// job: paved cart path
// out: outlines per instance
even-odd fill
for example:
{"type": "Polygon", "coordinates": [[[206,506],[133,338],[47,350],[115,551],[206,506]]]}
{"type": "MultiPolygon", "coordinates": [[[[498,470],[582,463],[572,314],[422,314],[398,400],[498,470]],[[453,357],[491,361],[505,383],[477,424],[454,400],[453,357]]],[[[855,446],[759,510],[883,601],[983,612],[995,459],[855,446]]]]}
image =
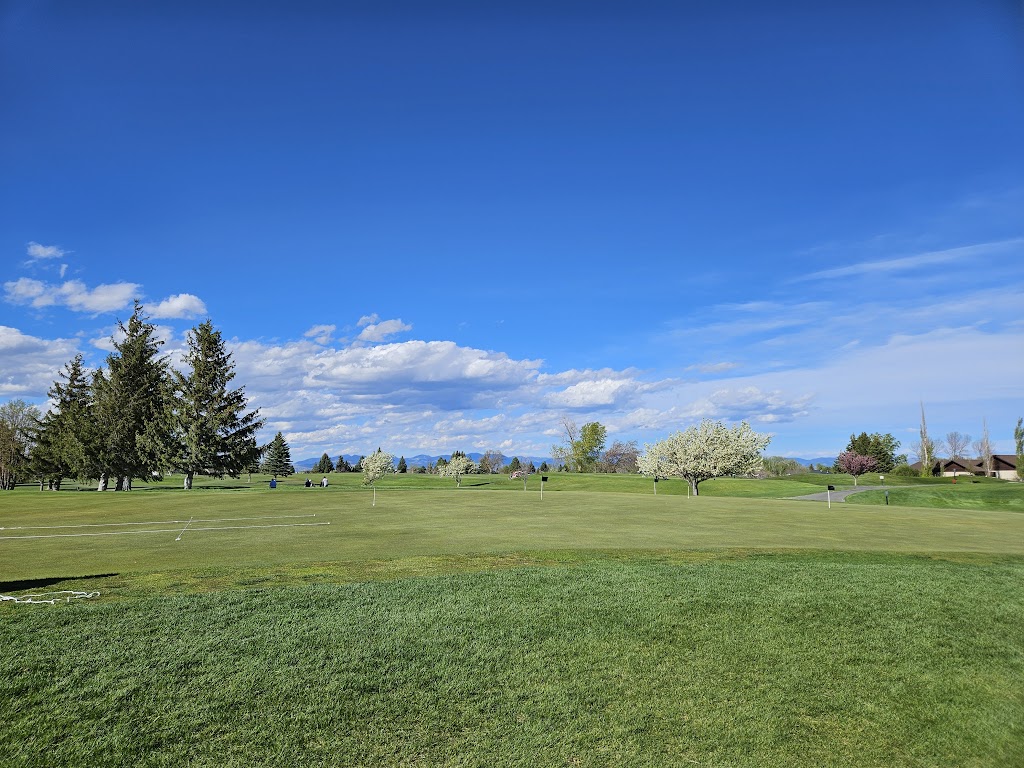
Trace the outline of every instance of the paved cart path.
{"type": "MultiPolygon", "coordinates": [[[[875,485],[869,486],[858,486],[852,489],[832,491],[830,493],[832,501],[844,501],[847,496],[854,493],[871,490],[882,490],[887,486],[875,485]]],[[[792,500],[821,501],[828,502],[829,491],[794,497],[788,497],[792,500]]]]}

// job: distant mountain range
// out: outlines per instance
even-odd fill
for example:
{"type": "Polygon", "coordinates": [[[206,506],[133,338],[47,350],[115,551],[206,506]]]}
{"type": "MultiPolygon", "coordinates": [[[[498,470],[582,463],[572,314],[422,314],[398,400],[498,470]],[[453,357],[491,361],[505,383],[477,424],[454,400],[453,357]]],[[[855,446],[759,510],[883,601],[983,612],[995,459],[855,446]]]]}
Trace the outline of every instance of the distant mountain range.
{"type": "MultiPolygon", "coordinates": [[[[405,456],[406,462],[410,469],[415,466],[425,466],[436,463],[439,458],[449,459],[450,454],[434,455],[421,453],[413,456],[405,456]]],[[[831,466],[835,461],[835,457],[798,458],[794,457],[795,461],[805,466],[813,464],[831,466]]],[[[292,461],[297,471],[309,471],[321,460],[319,456],[292,461]]],[[[549,456],[519,456],[520,461],[527,463],[531,461],[538,467],[545,462],[551,465],[556,464],[555,459],[549,456]]],[[[350,464],[355,465],[360,458],[359,454],[342,454],[350,464]]],[[[479,462],[484,453],[474,452],[468,452],[467,455],[471,460],[479,462]]],[[[505,456],[506,462],[511,461],[512,456],[505,456]]],[[[334,455],[332,461],[337,462],[338,456],[334,455]]],[[[396,455],[395,460],[396,465],[400,457],[396,455]]]]}
{"type": "Polygon", "coordinates": [[[807,459],[794,457],[795,461],[805,466],[813,464],[816,466],[822,465],[831,466],[835,463],[836,457],[819,457],[807,459]]]}

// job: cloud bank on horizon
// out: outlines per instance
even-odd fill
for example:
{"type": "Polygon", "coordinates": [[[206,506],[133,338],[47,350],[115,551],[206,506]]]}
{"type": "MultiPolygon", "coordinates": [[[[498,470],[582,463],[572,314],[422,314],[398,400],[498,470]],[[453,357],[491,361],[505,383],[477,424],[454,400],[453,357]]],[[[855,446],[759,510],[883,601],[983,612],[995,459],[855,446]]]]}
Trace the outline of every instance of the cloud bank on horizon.
{"type": "Polygon", "coordinates": [[[104,15],[69,7],[26,6],[0,27],[13,66],[3,85],[11,116],[0,125],[6,170],[0,188],[7,270],[0,280],[0,401],[21,397],[42,405],[59,369],[77,352],[98,367],[135,299],[141,299],[177,365],[189,327],[209,316],[230,342],[239,381],[268,421],[265,438],[283,430],[295,456],[369,452],[379,445],[397,454],[498,449],[507,454],[548,455],[563,416],[606,424],[610,439],[653,441],[705,418],[748,422],[775,435],[769,452],[810,458],[837,454],[852,432],[891,432],[909,449],[924,402],[933,436],[949,430],[977,433],[986,419],[998,452],[1012,451],[1012,427],[1024,412],[1024,99],[1023,10],[986,8],[964,1],[924,18],[903,8],[879,9],[868,19],[860,6],[750,8],[693,13],[682,8],[548,14],[499,3],[501,19],[454,10],[444,25],[414,9],[401,23],[383,13],[323,9],[317,19],[283,9],[255,9],[242,20],[197,10],[111,9],[104,15]],[[185,62],[181,35],[200,28],[210,35],[193,39],[185,62]]]}
{"type": "MultiPolygon", "coordinates": [[[[1024,344],[1019,283],[1011,287],[984,285],[939,303],[932,296],[873,301],[844,289],[844,297],[809,302],[802,299],[707,307],[699,319],[651,329],[651,341],[677,352],[694,351],[671,368],[679,372],[631,367],[553,370],[544,359],[525,359],[448,340],[383,339],[410,333],[411,325],[370,315],[348,323],[314,324],[296,339],[230,339],[238,382],[245,385],[251,401],[268,419],[267,434],[282,430],[299,455],[322,453],[364,453],[379,443],[402,453],[498,449],[510,454],[545,455],[558,440],[561,416],[606,424],[612,438],[648,441],[706,418],[749,422],[779,438],[822,431],[819,443],[790,438],[792,455],[818,456],[837,452],[850,430],[891,430],[909,446],[916,423],[918,400],[926,403],[933,429],[945,422],[969,430],[972,420],[988,419],[1002,451],[1010,451],[998,418],[1001,407],[1007,424],[1018,406],[1024,344]],[[745,361],[683,364],[694,356],[707,360],[717,351],[745,352],[745,361]],[[339,327],[350,336],[333,337],[339,327]]],[[[85,344],[86,332],[62,338],[35,337],[10,326],[0,326],[0,351],[5,362],[0,397],[43,401],[58,368],[80,351],[92,365],[101,365],[116,326],[110,325],[85,344]]],[[[193,294],[177,294],[155,303],[151,318],[188,319],[205,303],[193,294]]],[[[180,364],[188,323],[158,326],[171,362],[180,364]]],[[[50,301],[32,305],[35,310],[71,311],[95,320],[93,307],[50,301]]],[[[109,294],[123,296],[106,314],[126,318],[139,284],[109,294]]],[[[21,279],[6,283],[8,305],[25,306],[16,290],[21,279]]],[[[1011,255],[1024,264],[1024,245],[1017,242],[1011,255]]],[[[902,289],[911,290],[920,281],[915,276],[902,289]]]]}

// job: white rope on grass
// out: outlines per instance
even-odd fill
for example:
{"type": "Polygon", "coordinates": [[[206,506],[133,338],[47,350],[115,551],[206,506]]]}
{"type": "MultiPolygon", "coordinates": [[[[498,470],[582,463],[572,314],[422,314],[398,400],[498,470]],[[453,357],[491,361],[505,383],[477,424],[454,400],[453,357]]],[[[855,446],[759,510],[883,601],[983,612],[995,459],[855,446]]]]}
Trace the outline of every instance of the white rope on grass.
{"type": "Polygon", "coordinates": [[[175,540],[176,541],[181,541],[182,536],[187,529],[192,524],[193,518],[190,517],[188,522],[179,534],[175,540]]]}
{"type": "MultiPolygon", "coordinates": [[[[175,533],[180,535],[184,530],[177,528],[171,529],[157,529],[84,533],[40,534],[5,536],[0,536],[0,540],[19,540],[59,538],[94,537],[125,535],[138,535],[158,533],[175,533]]],[[[330,525],[330,522],[318,522],[316,523],[281,524],[265,524],[245,526],[201,527],[192,526],[187,529],[191,532],[206,531],[235,530],[275,528],[284,527],[305,527],[330,525]]]]}
{"type": "Polygon", "coordinates": [[[93,592],[84,592],[78,591],[67,590],[18,596],[0,594],[0,602],[12,602],[15,604],[46,604],[53,605],[62,600],[68,604],[72,599],[89,599],[97,597],[101,594],[97,591],[93,592]],[[62,595],[66,597],[61,598],[62,595]]]}

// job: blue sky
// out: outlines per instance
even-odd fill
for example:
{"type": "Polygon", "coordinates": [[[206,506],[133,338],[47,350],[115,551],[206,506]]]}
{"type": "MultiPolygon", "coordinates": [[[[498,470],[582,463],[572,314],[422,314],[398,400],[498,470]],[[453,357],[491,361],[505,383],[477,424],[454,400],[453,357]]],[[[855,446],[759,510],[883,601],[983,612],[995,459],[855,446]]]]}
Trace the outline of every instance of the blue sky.
{"type": "Polygon", "coordinates": [[[775,435],[769,452],[804,457],[835,455],[853,432],[891,432],[910,447],[924,402],[932,436],[955,430],[979,436],[985,419],[998,451],[1011,452],[1013,427],[1024,407],[1024,11],[1010,0],[876,3],[158,3],[9,1],[0,6],[0,400],[21,397],[42,405],[58,369],[78,351],[98,366],[135,296],[141,297],[176,361],[187,329],[208,316],[230,341],[241,382],[268,421],[266,437],[282,429],[297,455],[502,449],[507,454],[547,455],[564,417],[606,424],[611,439],[651,441],[706,417],[750,423],[775,435]]]}

